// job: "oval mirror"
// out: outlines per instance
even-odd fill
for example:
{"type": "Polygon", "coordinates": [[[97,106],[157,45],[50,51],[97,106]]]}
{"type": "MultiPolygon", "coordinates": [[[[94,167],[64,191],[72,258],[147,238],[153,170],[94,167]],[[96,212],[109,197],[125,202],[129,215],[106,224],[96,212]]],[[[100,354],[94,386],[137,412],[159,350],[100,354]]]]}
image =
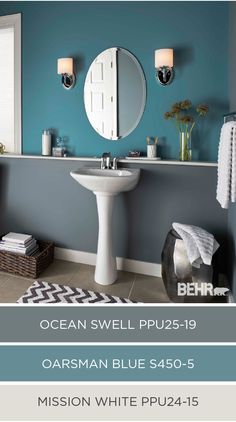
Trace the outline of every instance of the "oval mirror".
{"type": "Polygon", "coordinates": [[[85,82],[84,91],[84,102],[87,116],[92,126],[102,137],[112,140],[117,140],[125,137],[131,133],[137,126],[143,114],[146,102],[146,83],[143,71],[137,59],[128,51],[122,48],[113,47],[106,50],[99,54],[92,63],[88,71],[85,82]]]}

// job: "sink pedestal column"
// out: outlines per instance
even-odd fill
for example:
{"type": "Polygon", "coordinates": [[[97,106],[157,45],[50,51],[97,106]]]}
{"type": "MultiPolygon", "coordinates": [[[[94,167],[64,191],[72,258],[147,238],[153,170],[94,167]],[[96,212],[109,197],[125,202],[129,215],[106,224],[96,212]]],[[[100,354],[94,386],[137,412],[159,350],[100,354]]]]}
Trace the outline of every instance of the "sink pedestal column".
{"type": "Polygon", "coordinates": [[[111,195],[104,193],[95,192],[97,204],[99,227],[97,257],[95,275],[95,282],[104,285],[108,285],[113,283],[117,280],[116,260],[113,255],[112,234],[112,217],[113,211],[114,195],[111,195]]]}

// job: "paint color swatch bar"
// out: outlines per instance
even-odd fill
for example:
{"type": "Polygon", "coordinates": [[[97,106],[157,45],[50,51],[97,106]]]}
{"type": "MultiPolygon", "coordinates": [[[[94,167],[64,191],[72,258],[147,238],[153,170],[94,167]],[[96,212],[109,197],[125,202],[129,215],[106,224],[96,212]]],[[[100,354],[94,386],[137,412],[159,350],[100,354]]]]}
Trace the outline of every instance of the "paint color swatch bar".
{"type": "Polygon", "coordinates": [[[196,385],[178,384],[162,385],[164,384],[146,385],[139,384],[131,385],[120,385],[109,384],[97,385],[93,384],[85,385],[56,385],[40,384],[26,385],[0,385],[0,398],[1,420],[8,421],[85,421],[89,420],[96,421],[190,421],[235,421],[235,407],[236,385],[206,385],[200,384],[196,385]]]}
{"type": "Polygon", "coordinates": [[[98,306],[75,306],[71,305],[61,306],[14,306],[0,307],[0,343],[21,342],[81,342],[136,342],[143,343],[150,342],[154,343],[167,342],[236,342],[236,326],[235,322],[236,310],[234,306],[182,306],[161,306],[129,305],[120,307],[112,305],[98,306]]]}
{"type": "Polygon", "coordinates": [[[131,381],[217,381],[236,381],[236,368],[235,364],[236,346],[158,346],[49,346],[0,346],[0,381],[131,381]]]}

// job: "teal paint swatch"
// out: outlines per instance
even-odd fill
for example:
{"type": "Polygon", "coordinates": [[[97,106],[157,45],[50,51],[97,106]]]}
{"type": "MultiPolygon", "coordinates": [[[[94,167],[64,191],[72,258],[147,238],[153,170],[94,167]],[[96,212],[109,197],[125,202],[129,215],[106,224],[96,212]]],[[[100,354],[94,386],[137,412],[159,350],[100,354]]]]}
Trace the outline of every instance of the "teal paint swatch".
{"type": "Polygon", "coordinates": [[[0,346],[0,381],[236,381],[236,368],[234,364],[235,360],[236,346],[0,346]],[[61,370],[62,365],[70,365],[61,370]],[[77,363],[79,368],[71,368],[77,363]],[[54,365],[54,369],[45,369],[51,366],[54,365]]]}

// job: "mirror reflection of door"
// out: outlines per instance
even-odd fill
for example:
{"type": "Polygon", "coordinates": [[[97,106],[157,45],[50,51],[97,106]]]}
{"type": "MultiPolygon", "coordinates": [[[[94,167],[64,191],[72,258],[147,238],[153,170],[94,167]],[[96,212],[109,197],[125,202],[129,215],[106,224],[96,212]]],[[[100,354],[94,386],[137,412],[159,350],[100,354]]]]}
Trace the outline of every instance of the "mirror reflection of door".
{"type": "Polygon", "coordinates": [[[87,75],[85,83],[85,106],[88,117],[92,125],[99,134],[105,138],[113,140],[118,140],[117,103],[117,48],[111,48],[102,53],[96,58],[87,75]]]}
{"type": "Polygon", "coordinates": [[[143,114],[146,102],[146,83],[144,74],[140,64],[134,55],[127,50],[119,47],[112,47],[99,54],[91,64],[85,80],[84,91],[84,103],[88,119],[94,129],[98,133],[104,138],[111,140],[120,140],[132,133],[139,123],[143,114]]]}

